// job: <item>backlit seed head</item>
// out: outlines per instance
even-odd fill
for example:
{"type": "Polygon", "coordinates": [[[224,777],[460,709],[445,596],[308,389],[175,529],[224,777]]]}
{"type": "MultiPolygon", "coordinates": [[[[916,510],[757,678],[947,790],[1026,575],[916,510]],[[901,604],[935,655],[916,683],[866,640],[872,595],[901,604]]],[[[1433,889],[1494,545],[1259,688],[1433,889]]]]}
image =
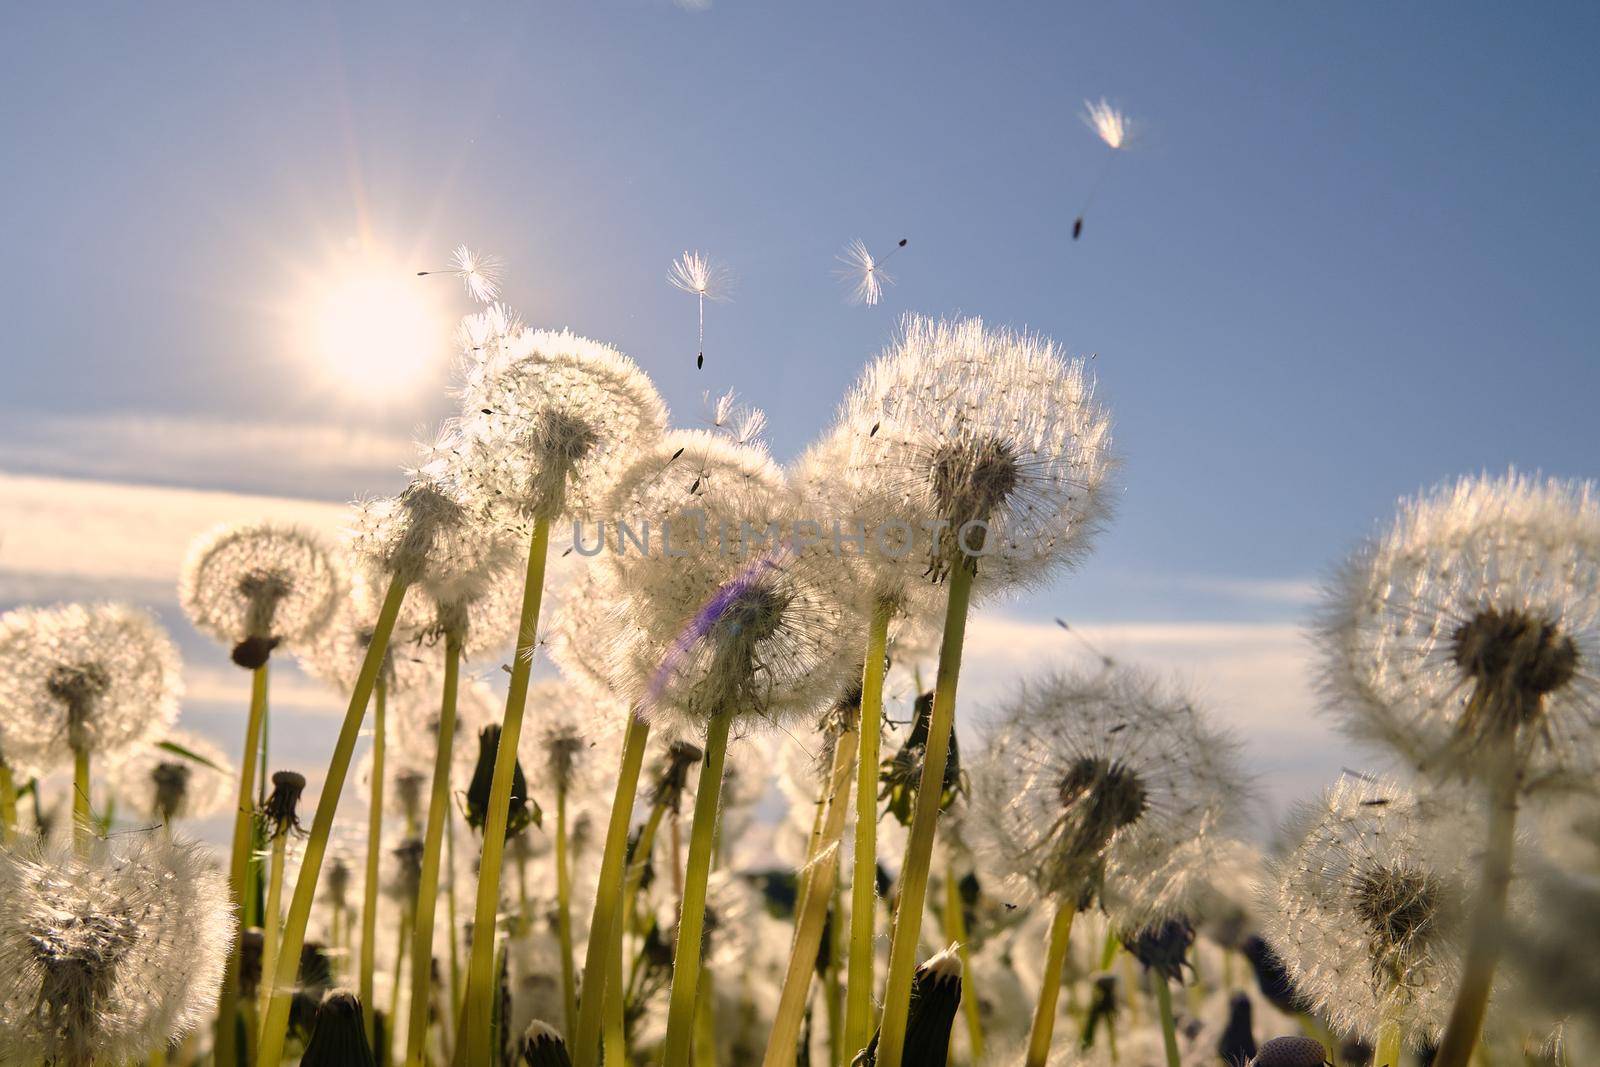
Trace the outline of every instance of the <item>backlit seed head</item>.
{"type": "MultiPolygon", "coordinates": [[[[197,762],[155,741],[143,742],[128,749],[96,776],[96,785],[103,785],[120,807],[143,816],[169,821],[187,818],[206,818],[228,810],[237,799],[236,773],[228,754],[206,737],[178,728],[163,732],[160,740],[201,758],[197,762]]],[[[109,798],[97,799],[97,807],[104,809],[109,798]]]]}
{"type": "Polygon", "coordinates": [[[321,540],[302,528],[274,523],[219,526],[198,538],[191,547],[180,579],[179,600],[196,628],[233,647],[235,661],[248,668],[260,666],[279,642],[297,646],[314,638],[332,617],[343,580],[321,540]]]}
{"type": "Polygon", "coordinates": [[[18,608],[0,617],[0,707],[7,709],[0,721],[0,750],[15,773],[41,771],[70,760],[75,750],[101,758],[113,756],[169,728],[176,716],[182,676],[175,647],[151,614],[129,606],[68,604],[49,608],[18,608]]]}
{"type": "Polygon", "coordinates": [[[1355,554],[1329,589],[1321,625],[1325,681],[1346,729],[1357,738],[1389,745],[1434,777],[1480,777],[1514,772],[1524,789],[1592,789],[1600,776],[1600,659],[1600,500],[1591,484],[1510,476],[1462,479],[1403,503],[1394,525],[1355,554]]]}

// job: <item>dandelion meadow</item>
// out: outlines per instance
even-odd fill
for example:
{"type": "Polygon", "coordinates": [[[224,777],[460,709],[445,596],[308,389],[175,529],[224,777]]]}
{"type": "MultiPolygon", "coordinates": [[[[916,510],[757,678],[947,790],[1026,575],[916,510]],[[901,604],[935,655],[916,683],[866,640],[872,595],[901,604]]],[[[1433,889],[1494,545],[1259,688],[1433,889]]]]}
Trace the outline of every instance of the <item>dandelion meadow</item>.
{"type": "Polygon", "coordinates": [[[725,0],[608,0],[584,5],[16,8],[0,41],[5,389],[0,389],[0,1067],[1589,1067],[1600,1059],[1600,487],[1595,278],[1599,16],[1586,8],[903,5],[754,6],[725,0]]]}

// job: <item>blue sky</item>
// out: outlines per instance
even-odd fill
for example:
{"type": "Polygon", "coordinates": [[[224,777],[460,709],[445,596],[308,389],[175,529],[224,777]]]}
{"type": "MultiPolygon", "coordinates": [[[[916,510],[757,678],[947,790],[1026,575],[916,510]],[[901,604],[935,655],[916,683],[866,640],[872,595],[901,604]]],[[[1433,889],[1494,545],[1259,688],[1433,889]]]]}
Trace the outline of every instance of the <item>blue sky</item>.
{"type": "Polygon", "coordinates": [[[285,322],[328,254],[366,236],[407,272],[438,264],[459,240],[505,260],[508,298],[531,323],[568,327],[619,344],[655,377],[681,423],[699,418],[701,391],[733,388],[769,413],[774,453],[790,457],[824,426],[842,392],[905,311],[967,313],[1044,332],[1094,360],[1127,463],[1121,515],[1080,577],[1011,608],[1012,618],[1128,625],[1300,625],[1311,582],[1410,491],[1448,476],[1510,465],[1579,477],[1596,474],[1600,255],[1600,80],[1593,72],[1600,11],[1573,5],[1520,9],[1488,4],[1351,5],[773,4],[716,2],[699,12],[660,2],[547,5],[309,5],[14,8],[0,44],[0,231],[6,389],[0,392],[0,470],[339,500],[395,487],[396,441],[446,412],[447,348],[430,379],[374,405],[326,384],[285,322]],[[694,301],[665,284],[668,262],[688,247],[711,251],[735,273],[733,301],[708,307],[707,367],[695,371],[694,301]],[[858,236],[881,252],[909,237],[884,306],[849,307],[832,273],[836,253],[858,236]],[[1098,190],[1079,243],[1068,232],[1107,153],[1077,118],[1085,99],[1105,95],[1135,117],[1141,133],[1098,190]]]}

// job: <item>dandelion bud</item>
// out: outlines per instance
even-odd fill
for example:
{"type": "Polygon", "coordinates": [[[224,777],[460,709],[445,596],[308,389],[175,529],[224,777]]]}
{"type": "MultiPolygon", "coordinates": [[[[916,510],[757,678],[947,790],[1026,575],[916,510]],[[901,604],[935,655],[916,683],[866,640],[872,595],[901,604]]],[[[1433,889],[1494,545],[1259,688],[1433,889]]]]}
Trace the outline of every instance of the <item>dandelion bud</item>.
{"type": "Polygon", "coordinates": [[[277,771],[272,776],[273,790],[269,795],[262,813],[269,826],[269,835],[275,837],[300,829],[297,813],[297,808],[306,784],[304,776],[294,771],[277,771]]]}
{"type": "Polygon", "coordinates": [[[1309,1037],[1297,1036],[1284,1036],[1268,1040],[1260,1048],[1250,1067],[1322,1067],[1329,1062],[1326,1048],[1319,1042],[1309,1037]]]}
{"type": "Polygon", "coordinates": [[[335,909],[343,909],[346,905],[346,899],[351,880],[351,868],[342,857],[335,857],[330,863],[323,880],[326,898],[335,909]]]}
{"type": "Polygon", "coordinates": [[[259,927],[248,927],[241,932],[240,940],[239,984],[241,997],[247,1002],[256,998],[263,969],[264,933],[259,927]]]}
{"type": "Polygon", "coordinates": [[[1306,999],[1297,989],[1282,958],[1263,937],[1253,934],[1245,939],[1241,946],[1241,952],[1251,966],[1262,994],[1278,1010],[1288,1015],[1296,1015],[1306,1011],[1306,999]]]}
{"type": "Polygon", "coordinates": [[[275,637],[252,636],[245,639],[234,646],[230,654],[231,661],[244,669],[255,670],[266,665],[272,652],[281,641],[275,637]]]}
{"type": "MultiPolygon", "coordinates": [[[[470,826],[481,833],[487,820],[489,799],[495,762],[502,729],[497,725],[489,725],[479,733],[479,755],[466,795],[466,818],[470,826]]],[[[539,822],[537,807],[528,801],[526,779],[519,759],[513,766],[512,787],[506,832],[507,840],[521,833],[530,823],[539,822]]]]}
{"type": "Polygon", "coordinates": [[[301,1061],[301,1067],[375,1067],[375,1059],[366,1037],[362,1007],[355,994],[346,990],[335,990],[326,995],[317,1011],[315,1024],[301,1061]]]}
{"type": "Polygon", "coordinates": [[[568,1053],[565,1040],[555,1029],[541,1021],[534,1020],[517,1043],[518,1063],[523,1067],[572,1067],[572,1061],[568,1053]]]}
{"type": "Polygon", "coordinates": [[[403,901],[415,900],[421,882],[421,872],[424,849],[424,845],[420,838],[407,838],[392,850],[395,861],[395,893],[403,901]]]}
{"type": "MultiPolygon", "coordinates": [[[[960,961],[953,945],[923,963],[914,974],[901,1063],[908,1065],[943,1065],[948,1061],[951,1029],[961,1001],[962,970],[960,961]]],[[[874,1067],[879,1034],[875,1034],[870,1046],[855,1058],[852,1067],[874,1067]]]]}
{"type": "Polygon", "coordinates": [[[1093,977],[1091,987],[1091,999],[1083,1027],[1081,1045],[1085,1048],[1093,1046],[1100,1024],[1114,1025],[1119,1010],[1118,981],[1114,974],[1100,973],[1093,977]]]}
{"type": "Polygon", "coordinates": [[[396,802],[409,824],[416,824],[420,822],[422,797],[428,783],[427,777],[422,772],[407,772],[397,774],[394,780],[396,802]]]}
{"type": "Polygon", "coordinates": [[[1235,992],[1230,999],[1228,1020],[1217,1046],[1218,1057],[1229,1067],[1244,1067],[1258,1051],[1253,1034],[1252,1004],[1247,994],[1235,992]]]}
{"type": "Polygon", "coordinates": [[[690,770],[703,759],[703,752],[699,747],[684,741],[675,741],[669,748],[667,756],[659,771],[651,792],[651,803],[661,805],[667,810],[679,812],[683,795],[686,789],[690,770]]]}
{"type": "MultiPolygon", "coordinates": [[[[903,825],[910,825],[916,791],[920,783],[932,712],[934,694],[930,691],[919,695],[914,703],[915,713],[911,731],[898,751],[883,764],[879,774],[884,796],[888,799],[887,810],[903,825]]],[[[952,726],[941,797],[941,811],[946,810],[962,790],[961,760],[955,730],[952,726]]]]}
{"type": "Polygon", "coordinates": [[[1127,950],[1147,968],[1167,980],[1183,981],[1183,968],[1190,965],[1186,959],[1187,953],[1194,940],[1194,929],[1187,919],[1181,917],[1143,928],[1133,935],[1123,935],[1122,939],[1127,950]]]}

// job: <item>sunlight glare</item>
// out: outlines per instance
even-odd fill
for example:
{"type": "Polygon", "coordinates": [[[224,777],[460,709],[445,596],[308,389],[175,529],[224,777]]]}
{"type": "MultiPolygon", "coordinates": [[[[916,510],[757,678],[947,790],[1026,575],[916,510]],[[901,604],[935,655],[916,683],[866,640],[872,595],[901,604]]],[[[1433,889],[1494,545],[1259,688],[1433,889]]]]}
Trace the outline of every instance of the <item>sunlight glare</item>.
{"type": "Polygon", "coordinates": [[[333,384],[353,397],[384,399],[419,387],[448,365],[448,324],[435,287],[423,285],[397,261],[365,258],[330,272],[315,283],[309,301],[308,355],[319,372],[333,384]]]}

